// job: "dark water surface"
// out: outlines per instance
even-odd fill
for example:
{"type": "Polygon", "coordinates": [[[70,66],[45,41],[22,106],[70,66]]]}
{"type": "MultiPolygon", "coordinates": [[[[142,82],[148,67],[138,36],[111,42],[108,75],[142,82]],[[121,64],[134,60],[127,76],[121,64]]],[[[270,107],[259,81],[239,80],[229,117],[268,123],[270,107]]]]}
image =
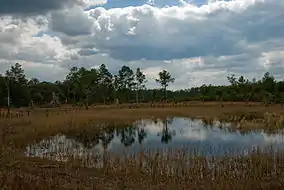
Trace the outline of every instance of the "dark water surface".
{"type": "Polygon", "coordinates": [[[134,122],[132,126],[106,127],[99,132],[80,134],[80,130],[76,135],[68,135],[60,134],[45,139],[36,144],[32,144],[27,147],[25,152],[26,156],[32,156],[49,158],[62,161],[67,160],[67,157],[79,157],[86,154],[91,155],[102,155],[104,148],[109,152],[115,154],[126,154],[125,153],[135,154],[143,148],[147,150],[173,150],[183,148],[190,154],[194,156],[198,155],[211,156],[240,155],[246,155],[252,152],[257,147],[261,150],[270,146],[275,150],[280,150],[284,148],[284,133],[280,132],[272,134],[268,134],[261,130],[248,132],[243,133],[237,130],[233,130],[228,123],[221,123],[217,121],[212,124],[205,124],[200,120],[194,120],[187,118],[170,118],[166,120],[155,120],[145,119],[134,122]]]}

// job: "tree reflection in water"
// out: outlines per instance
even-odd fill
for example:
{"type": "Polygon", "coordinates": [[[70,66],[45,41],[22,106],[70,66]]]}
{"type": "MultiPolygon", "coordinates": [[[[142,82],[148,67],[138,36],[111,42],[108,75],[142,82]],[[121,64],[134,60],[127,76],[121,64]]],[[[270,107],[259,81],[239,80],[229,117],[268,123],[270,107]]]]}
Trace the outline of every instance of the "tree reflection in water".
{"type": "MultiPolygon", "coordinates": [[[[136,141],[141,145],[147,137],[147,130],[143,124],[138,122],[138,123],[131,125],[112,125],[114,124],[105,125],[93,131],[89,129],[87,130],[81,129],[77,132],[69,132],[66,136],[67,138],[71,138],[84,145],[85,148],[92,148],[100,143],[104,150],[107,150],[109,144],[116,138],[120,139],[121,144],[122,144],[126,147],[132,146],[136,141]]],[[[173,123],[172,117],[167,119],[161,120],[156,119],[154,122],[155,124],[162,123],[162,127],[161,131],[156,134],[161,137],[161,142],[167,144],[172,141],[173,136],[176,134],[174,130],[170,131],[168,125],[173,123]]]]}
{"type": "Polygon", "coordinates": [[[175,131],[174,130],[172,131],[169,130],[168,125],[168,124],[172,124],[173,123],[173,119],[171,118],[167,119],[166,119],[162,121],[163,125],[162,133],[161,134],[159,133],[156,135],[161,136],[161,142],[167,144],[172,141],[172,137],[175,135],[175,131]]]}
{"type": "Polygon", "coordinates": [[[132,145],[135,141],[135,137],[136,135],[135,130],[137,130],[133,127],[128,125],[126,127],[122,128],[119,129],[121,138],[121,143],[125,146],[127,147],[132,145]]]}

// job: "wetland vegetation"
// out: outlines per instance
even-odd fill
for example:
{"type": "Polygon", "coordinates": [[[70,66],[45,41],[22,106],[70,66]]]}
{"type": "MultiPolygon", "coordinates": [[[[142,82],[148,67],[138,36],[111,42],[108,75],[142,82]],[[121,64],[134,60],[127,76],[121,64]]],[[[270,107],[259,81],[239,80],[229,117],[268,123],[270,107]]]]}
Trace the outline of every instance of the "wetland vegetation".
{"type": "Polygon", "coordinates": [[[161,84],[162,89],[150,90],[145,89],[145,77],[138,68],[136,74],[128,67],[123,67],[114,77],[103,64],[98,70],[91,70],[72,68],[65,81],[53,83],[39,81],[35,79],[27,80],[20,65],[16,64],[0,80],[0,103],[2,107],[0,111],[0,187],[4,189],[231,189],[282,189],[284,181],[283,163],[284,133],[284,111],[282,105],[283,89],[283,81],[275,81],[273,77],[266,73],[262,79],[250,81],[241,77],[237,79],[233,76],[228,77],[231,85],[225,86],[204,86],[187,90],[173,91],[167,90],[168,85],[174,81],[170,73],[162,71],[157,81],[161,84]],[[10,97],[5,98],[9,91],[10,97]]]}
{"type": "Polygon", "coordinates": [[[219,103],[193,103],[187,107],[163,108],[139,108],[131,109],[99,107],[87,110],[83,108],[58,108],[50,109],[48,115],[44,109],[34,109],[29,114],[25,113],[20,117],[1,117],[1,124],[1,186],[13,189],[40,189],[44,188],[61,189],[161,189],[191,188],[198,189],[261,189],[281,188],[283,183],[283,158],[284,139],[281,125],[276,127],[275,123],[280,123],[283,112],[280,105],[272,105],[268,107],[264,105],[227,104],[222,108],[219,103]],[[241,128],[237,127],[240,122],[247,123],[241,128]]]}

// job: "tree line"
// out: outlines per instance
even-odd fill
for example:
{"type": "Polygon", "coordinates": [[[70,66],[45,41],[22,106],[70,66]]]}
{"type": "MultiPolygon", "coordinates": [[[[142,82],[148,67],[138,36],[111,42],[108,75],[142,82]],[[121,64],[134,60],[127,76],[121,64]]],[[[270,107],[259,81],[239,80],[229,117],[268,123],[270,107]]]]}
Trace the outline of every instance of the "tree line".
{"type": "Polygon", "coordinates": [[[211,85],[204,85],[197,87],[180,90],[171,91],[166,88],[175,81],[170,72],[165,70],[159,72],[156,81],[161,87],[157,89],[147,89],[146,86],[147,81],[144,72],[139,68],[133,71],[130,67],[123,65],[116,74],[112,74],[103,63],[98,69],[90,69],[74,67],[71,68],[63,81],[49,82],[40,80],[36,78],[27,79],[25,72],[20,64],[17,63],[8,69],[4,75],[0,75],[0,106],[5,107],[9,106],[13,107],[36,106],[68,104],[79,105],[77,104],[88,106],[94,104],[132,103],[169,101],[173,102],[192,101],[190,100],[201,101],[253,101],[271,103],[282,103],[284,99],[284,81],[276,81],[273,76],[267,72],[260,80],[255,79],[249,80],[242,76],[238,77],[231,75],[227,77],[230,85],[221,85],[217,86],[211,85]]]}

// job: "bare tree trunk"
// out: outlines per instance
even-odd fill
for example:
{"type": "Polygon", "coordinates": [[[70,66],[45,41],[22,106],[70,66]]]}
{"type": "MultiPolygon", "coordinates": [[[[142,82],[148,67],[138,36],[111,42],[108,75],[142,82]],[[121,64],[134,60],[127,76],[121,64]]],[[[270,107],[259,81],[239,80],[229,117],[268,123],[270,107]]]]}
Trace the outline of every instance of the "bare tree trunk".
{"type": "Polygon", "coordinates": [[[117,97],[116,99],[116,105],[117,109],[119,105],[119,101],[117,97]]]}
{"type": "Polygon", "coordinates": [[[89,108],[89,96],[87,95],[85,100],[84,101],[84,105],[86,110],[90,109],[89,108]]]}
{"type": "Polygon", "coordinates": [[[167,91],[166,87],[164,87],[164,91],[165,101],[167,101],[167,91]]]}
{"type": "Polygon", "coordinates": [[[89,106],[88,107],[88,102],[84,101],[84,105],[86,110],[88,110],[89,106]]]}
{"type": "Polygon", "coordinates": [[[10,87],[9,80],[8,78],[7,92],[8,93],[7,96],[7,103],[8,111],[8,115],[10,115],[10,87]]]}
{"type": "Polygon", "coordinates": [[[139,91],[137,88],[136,93],[136,101],[137,105],[139,102],[139,93],[138,95],[139,91]]]}

